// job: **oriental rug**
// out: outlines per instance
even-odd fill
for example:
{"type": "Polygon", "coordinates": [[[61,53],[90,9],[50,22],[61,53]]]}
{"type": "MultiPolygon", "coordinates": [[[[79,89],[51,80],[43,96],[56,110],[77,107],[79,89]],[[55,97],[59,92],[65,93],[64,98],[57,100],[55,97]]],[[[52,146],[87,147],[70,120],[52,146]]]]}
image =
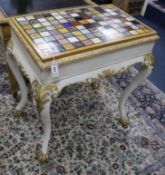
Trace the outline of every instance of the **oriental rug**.
{"type": "Polygon", "coordinates": [[[49,153],[50,159],[48,163],[44,164],[40,164],[35,158],[34,154],[36,145],[41,142],[41,137],[43,132],[41,122],[36,110],[34,101],[31,94],[20,118],[14,119],[12,111],[17,102],[11,94],[10,86],[4,54],[1,51],[0,66],[0,175],[165,175],[165,95],[150,82],[146,81],[135,90],[129,98],[126,105],[127,113],[130,122],[128,128],[122,128],[118,123],[117,118],[119,117],[118,104],[121,93],[133,78],[136,72],[132,69],[127,72],[114,77],[100,80],[100,89],[95,91],[89,83],[71,85],[64,88],[59,97],[53,100],[51,107],[52,133],[49,148],[49,153]]]}

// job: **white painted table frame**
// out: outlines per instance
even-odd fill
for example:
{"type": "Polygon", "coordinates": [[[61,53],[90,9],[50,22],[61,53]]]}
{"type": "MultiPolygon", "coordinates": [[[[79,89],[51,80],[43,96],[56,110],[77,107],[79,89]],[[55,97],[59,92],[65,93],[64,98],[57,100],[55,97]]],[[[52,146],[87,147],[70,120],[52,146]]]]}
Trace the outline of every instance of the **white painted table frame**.
{"type": "Polygon", "coordinates": [[[125,70],[129,67],[137,63],[141,63],[144,65],[143,68],[128,87],[124,91],[121,97],[119,104],[119,110],[121,118],[119,120],[122,125],[125,126],[128,124],[126,111],[124,107],[128,97],[131,93],[144,79],[148,77],[152,70],[154,65],[154,58],[152,54],[152,49],[154,45],[154,41],[149,42],[117,50],[113,52],[97,55],[96,57],[92,57],[88,58],[62,65],[59,67],[60,71],[60,75],[57,79],[52,78],[50,70],[41,71],[27,50],[20,41],[15,33],[16,32],[12,32],[12,44],[9,44],[6,54],[8,64],[16,78],[17,82],[20,87],[21,95],[21,99],[19,103],[16,107],[16,113],[14,114],[19,114],[27,101],[27,97],[28,91],[20,70],[28,77],[36,94],[37,107],[38,107],[43,125],[44,132],[43,137],[42,149],[37,151],[37,156],[40,161],[44,161],[48,160],[47,152],[51,131],[50,106],[53,94],[57,96],[62,88],[70,84],[78,82],[83,81],[89,78],[97,78],[102,72],[102,77],[109,75],[113,75],[117,73],[125,70]]]}

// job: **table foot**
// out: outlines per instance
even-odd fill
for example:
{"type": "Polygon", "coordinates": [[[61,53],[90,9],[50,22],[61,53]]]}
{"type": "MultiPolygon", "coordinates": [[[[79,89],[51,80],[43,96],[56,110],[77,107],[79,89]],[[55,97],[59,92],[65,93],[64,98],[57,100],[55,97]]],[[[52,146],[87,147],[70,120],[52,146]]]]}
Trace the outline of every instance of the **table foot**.
{"type": "Polygon", "coordinates": [[[19,111],[14,109],[12,112],[15,119],[16,118],[17,118],[21,117],[22,111],[19,111]]]}
{"type": "Polygon", "coordinates": [[[121,118],[119,118],[118,121],[120,125],[124,128],[127,128],[129,123],[127,119],[121,118]]]}
{"type": "Polygon", "coordinates": [[[38,145],[35,153],[36,155],[36,159],[41,163],[47,163],[49,160],[48,154],[47,153],[43,153],[41,149],[40,149],[38,145]]]}

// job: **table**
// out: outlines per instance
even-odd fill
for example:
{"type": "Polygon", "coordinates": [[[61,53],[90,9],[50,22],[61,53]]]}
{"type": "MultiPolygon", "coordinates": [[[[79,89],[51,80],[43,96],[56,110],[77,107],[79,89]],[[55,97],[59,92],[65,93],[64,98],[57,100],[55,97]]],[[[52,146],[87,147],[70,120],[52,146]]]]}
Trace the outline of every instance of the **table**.
{"type": "MultiPolygon", "coordinates": [[[[128,126],[127,114],[124,107],[127,99],[131,92],[151,73],[155,63],[154,57],[152,54],[152,49],[158,37],[155,31],[119,9],[113,5],[105,5],[99,6],[95,5],[86,7],[72,8],[59,10],[55,10],[31,14],[18,16],[10,18],[10,24],[12,28],[12,38],[8,45],[6,54],[8,64],[16,78],[21,90],[21,99],[15,110],[15,115],[19,115],[26,103],[28,90],[22,74],[28,78],[33,88],[37,108],[42,121],[44,130],[42,148],[36,150],[37,159],[42,162],[48,160],[47,150],[51,132],[50,105],[53,97],[57,97],[62,89],[66,86],[73,83],[87,81],[95,84],[96,79],[114,75],[126,70],[131,66],[137,63],[142,63],[142,69],[128,87],[124,90],[119,103],[119,110],[120,114],[119,123],[124,127],[128,126]]],[[[99,85],[94,87],[99,89],[99,85]]]]}

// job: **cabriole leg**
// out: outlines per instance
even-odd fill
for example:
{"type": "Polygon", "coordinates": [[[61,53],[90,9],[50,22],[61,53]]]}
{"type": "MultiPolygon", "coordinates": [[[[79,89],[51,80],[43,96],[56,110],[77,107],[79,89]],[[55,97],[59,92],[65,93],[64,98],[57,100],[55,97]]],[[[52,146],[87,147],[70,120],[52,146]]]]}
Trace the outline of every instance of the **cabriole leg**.
{"type": "Polygon", "coordinates": [[[43,131],[44,133],[42,137],[42,144],[41,149],[38,145],[36,151],[36,158],[41,162],[47,162],[48,160],[48,154],[47,154],[49,139],[50,141],[51,127],[50,111],[50,107],[52,99],[53,92],[56,93],[57,93],[57,88],[55,84],[55,83],[50,84],[46,85],[42,85],[36,80],[34,80],[32,84],[35,92],[35,98],[38,111],[40,115],[43,126],[43,131]]]}
{"type": "Polygon", "coordinates": [[[137,86],[141,83],[150,75],[155,64],[155,60],[153,55],[152,54],[148,54],[144,56],[144,61],[141,71],[136,75],[134,79],[127,88],[123,91],[119,104],[119,109],[121,119],[120,117],[119,121],[120,123],[123,127],[127,127],[128,123],[127,115],[125,109],[125,104],[128,97],[137,86]]]}
{"type": "Polygon", "coordinates": [[[9,66],[7,67],[9,79],[11,88],[11,91],[14,97],[18,96],[17,95],[18,88],[18,84],[15,78],[15,77],[12,72],[9,66]]]}
{"type": "Polygon", "coordinates": [[[22,108],[24,107],[27,100],[28,94],[28,90],[23,77],[20,71],[15,62],[12,58],[13,58],[13,56],[9,54],[6,54],[7,58],[8,65],[13,74],[14,75],[17,82],[20,88],[21,93],[21,97],[20,101],[16,107],[16,109],[14,111],[14,116],[16,117],[20,116],[22,108]]]}
{"type": "Polygon", "coordinates": [[[42,147],[37,146],[36,153],[36,157],[41,163],[43,162],[47,162],[48,160],[48,154],[47,154],[49,139],[50,141],[51,127],[50,111],[51,97],[48,97],[48,101],[43,105],[43,109],[40,111],[40,115],[43,126],[43,133],[44,131],[42,138],[42,147]]]}

